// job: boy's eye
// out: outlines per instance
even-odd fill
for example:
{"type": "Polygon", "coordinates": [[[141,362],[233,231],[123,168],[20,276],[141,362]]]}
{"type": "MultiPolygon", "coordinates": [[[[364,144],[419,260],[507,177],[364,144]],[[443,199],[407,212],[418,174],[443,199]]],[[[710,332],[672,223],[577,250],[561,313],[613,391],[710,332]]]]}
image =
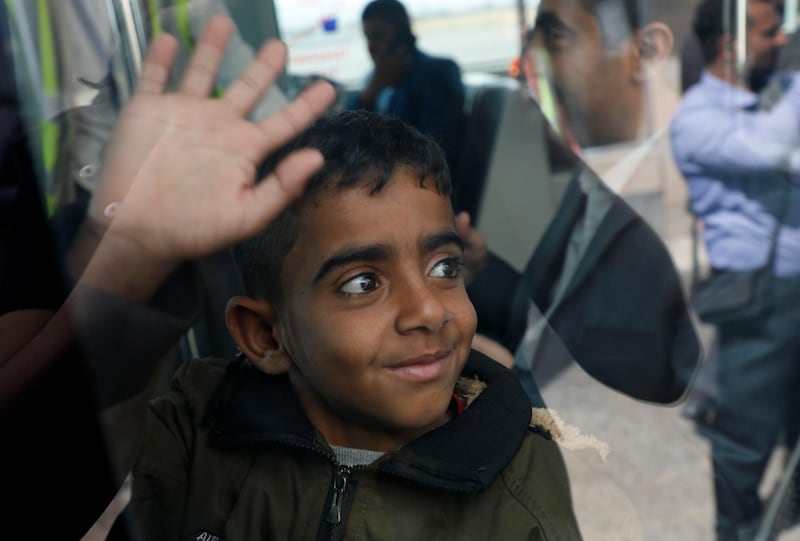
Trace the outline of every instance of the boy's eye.
{"type": "Polygon", "coordinates": [[[436,263],[430,272],[430,276],[434,278],[444,278],[451,279],[460,277],[463,264],[460,258],[449,257],[436,263]]]}
{"type": "Polygon", "coordinates": [[[378,281],[375,275],[366,273],[357,275],[346,282],[339,288],[339,292],[351,295],[358,295],[368,293],[378,288],[378,281]]]}

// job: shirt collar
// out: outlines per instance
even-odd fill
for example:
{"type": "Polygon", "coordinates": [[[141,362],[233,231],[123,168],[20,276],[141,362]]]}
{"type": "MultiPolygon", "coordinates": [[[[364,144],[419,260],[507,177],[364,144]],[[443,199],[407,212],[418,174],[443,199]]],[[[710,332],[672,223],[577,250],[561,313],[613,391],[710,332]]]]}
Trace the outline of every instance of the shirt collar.
{"type": "Polygon", "coordinates": [[[725,100],[725,103],[730,104],[738,108],[748,108],[754,106],[758,101],[758,96],[751,91],[731,84],[710,73],[707,69],[702,72],[700,84],[708,92],[725,100]]]}

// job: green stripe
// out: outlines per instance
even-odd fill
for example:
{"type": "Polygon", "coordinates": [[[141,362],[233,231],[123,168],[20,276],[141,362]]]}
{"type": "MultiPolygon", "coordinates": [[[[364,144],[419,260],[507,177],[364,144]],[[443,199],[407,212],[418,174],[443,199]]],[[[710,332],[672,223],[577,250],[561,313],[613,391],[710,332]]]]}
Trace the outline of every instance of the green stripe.
{"type": "Polygon", "coordinates": [[[149,0],[148,2],[150,14],[151,29],[151,33],[150,38],[151,39],[159,35],[163,30],[160,19],[160,13],[158,0],[149,0]]]}
{"type": "Polygon", "coordinates": [[[43,119],[40,124],[42,145],[42,157],[45,169],[50,173],[53,169],[56,159],[59,135],[59,127],[56,122],[43,119]]]}
{"type": "Polygon", "coordinates": [[[55,50],[53,42],[53,33],[47,0],[38,0],[37,9],[39,36],[39,51],[42,70],[42,76],[43,88],[46,94],[50,96],[56,96],[58,93],[58,79],[56,67],[55,50]]]}
{"type": "MultiPolygon", "coordinates": [[[[52,24],[47,0],[37,0],[37,13],[40,61],[41,65],[42,84],[45,96],[55,98],[60,93],[52,24]]],[[[52,174],[58,152],[59,136],[59,123],[43,117],[40,122],[42,160],[44,168],[48,175],[52,174]]]]}
{"type": "Polygon", "coordinates": [[[189,0],[178,0],[176,7],[177,22],[178,30],[185,45],[188,51],[192,51],[194,48],[194,40],[192,36],[189,13],[189,0]]]}

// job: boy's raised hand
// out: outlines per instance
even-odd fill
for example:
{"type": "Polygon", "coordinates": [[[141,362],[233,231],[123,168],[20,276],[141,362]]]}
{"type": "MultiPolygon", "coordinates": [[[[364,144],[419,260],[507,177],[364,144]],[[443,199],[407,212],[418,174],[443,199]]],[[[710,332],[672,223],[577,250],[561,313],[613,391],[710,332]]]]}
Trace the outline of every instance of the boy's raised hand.
{"type": "Polygon", "coordinates": [[[123,111],[106,156],[103,179],[91,202],[89,216],[94,222],[109,226],[104,240],[121,250],[131,250],[169,267],[187,259],[204,256],[258,233],[300,194],[307,178],[324,163],[317,150],[298,151],[283,161],[270,176],[256,185],[256,169],[264,157],[298,134],[329,107],[335,90],[325,82],[314,85],[281,111],[256,124],[247,120],[247,114],[279,75],[285,62],[285,47],[275,40],[264,45],[248,69],[217,99],[209,98],[232,26],[231,20],[218,16],[211,19],[198,42],[179,89],[174,93],[164,93],[168,76],[178,45],[174,38],[165,34],[156,38],[147,55],[135,94],[123,111]]]}

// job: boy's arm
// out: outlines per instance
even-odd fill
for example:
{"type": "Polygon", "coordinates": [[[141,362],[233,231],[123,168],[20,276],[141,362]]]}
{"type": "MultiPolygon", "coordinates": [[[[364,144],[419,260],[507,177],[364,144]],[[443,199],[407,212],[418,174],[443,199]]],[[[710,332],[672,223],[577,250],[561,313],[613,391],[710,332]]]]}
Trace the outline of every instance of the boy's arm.
{"type": "MultiPolygon", "coordinates": [[[[92,350],[109,333],[124,331],[95,298],[100,294],[128,306],[121,311],[130,314],[153,299],[158,288],[182,262],[213,253],[259,232],[300,193],[308,176],[323,163],[316,151],[302,151],[289,157],[264,181],[256,185],[256,167],[267,154],[299,133],[325,109],[334,95],[328,84],[317,84],[277,114],[259,123],[250,123],[244,118],[267,86],[272,83],[284,64],[285,49],[275,41],[263,47],[244,75],[219,99],[208,98],[231,25],[229,19],[213,18],[200,40],[179,92],[170,95],[162,92],[176,47],[175,39],[163,34],[154,43],[146,58],[136,94],[123,112],[109,147],[103,180],[94,195],[80,241],[84,255],[73,268],[81,278],[61,309],[25,326],[25,335],[16,340],[13,348],[0,347],[0,406],[9,404],[78,343],[77,336],[89,340],[90,364],[121,369],[102,347],[92,350]]],[[[5,329],[16,329],[14,312],[1,318],[5,329]]],[[[127,334],[128,344],[135,335],[127,334]]]]}

